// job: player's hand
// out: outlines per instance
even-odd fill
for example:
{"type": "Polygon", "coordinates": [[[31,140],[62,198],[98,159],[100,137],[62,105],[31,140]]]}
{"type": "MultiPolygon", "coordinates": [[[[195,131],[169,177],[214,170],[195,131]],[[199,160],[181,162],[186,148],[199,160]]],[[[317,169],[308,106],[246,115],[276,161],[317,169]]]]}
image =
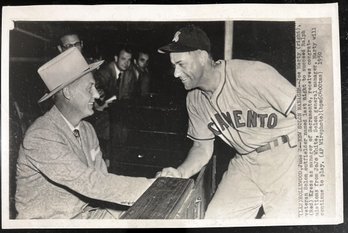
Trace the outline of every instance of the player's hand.
{"type": "Polygon", "coordinates": [[[161,171],[156,173],[156,178],[161,177],[167,177],[182,178],[182,176],[181,172],[177,169],[170,167],[166,167],[168,168],[165,168],[161,171]]]}

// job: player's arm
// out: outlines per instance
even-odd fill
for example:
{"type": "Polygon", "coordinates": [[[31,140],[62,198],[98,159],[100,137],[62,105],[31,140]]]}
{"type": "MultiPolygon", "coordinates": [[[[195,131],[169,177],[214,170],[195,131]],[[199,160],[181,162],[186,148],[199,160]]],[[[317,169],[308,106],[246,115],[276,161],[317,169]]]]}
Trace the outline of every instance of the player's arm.
{"type": "Polygon", "coordinates": [[[171,167],[167,168],[164,168],[161,172],[156,175],[158,176],[164,176],[173,177],[188,178],[194,175],[200,171],[202,167],[206,165],[209,161],[212,156],[213,151],[214,147],[214,140],[203,140],[201,141],[194,141],[193,145],[189,152],[187,157],[183,163],[176,169],[171,167]]]}

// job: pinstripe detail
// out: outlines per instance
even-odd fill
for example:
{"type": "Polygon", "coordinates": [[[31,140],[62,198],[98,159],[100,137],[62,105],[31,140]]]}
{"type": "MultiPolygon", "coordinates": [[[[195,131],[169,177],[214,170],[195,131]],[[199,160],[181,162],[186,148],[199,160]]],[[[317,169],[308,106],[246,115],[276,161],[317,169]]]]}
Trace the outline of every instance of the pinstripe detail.
{"type": "Polygon", "coordinates": [[[296,105],[296,101],[294,100],[296,100],[296,96],[295,96],[292,101],[285,113],[286,116],[288,116],[288,115],[292,109],[294,105],[295,103],[296,105]]]}
{"type": "Polygon", "coordinates": [[[187,133],[187,137],[193,140],[204,141],[214,140],[215,138],[216,137],[206,139],[202,139],[196,138],[188,134],[187,133]]]}

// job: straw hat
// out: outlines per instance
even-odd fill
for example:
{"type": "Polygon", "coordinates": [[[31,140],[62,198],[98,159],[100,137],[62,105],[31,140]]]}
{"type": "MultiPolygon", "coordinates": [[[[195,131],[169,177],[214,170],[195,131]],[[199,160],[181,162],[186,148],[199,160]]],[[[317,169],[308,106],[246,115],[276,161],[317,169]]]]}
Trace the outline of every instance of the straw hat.
{"type": "Polygon", "coordinates": [[[40,76],[49,90],[49,93],[46,93],[37,103],[43,102],[65,87],[74,81],[88,73],[98,68],[105,61],[99,61],[88,65],[78,48],[72,47],[57,56],[43,65],[37,70],[40,76]]]}

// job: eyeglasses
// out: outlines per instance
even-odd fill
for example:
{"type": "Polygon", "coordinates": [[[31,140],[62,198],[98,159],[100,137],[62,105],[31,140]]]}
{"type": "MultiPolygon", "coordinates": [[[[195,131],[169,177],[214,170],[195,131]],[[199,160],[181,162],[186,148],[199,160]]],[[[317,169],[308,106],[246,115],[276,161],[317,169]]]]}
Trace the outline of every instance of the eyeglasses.
{"type": "Polygon", "coordinates": [[[65,47],[67,49],[74,47],[81,47],[82,45],[83,44],[79,41],[77,42],[76,42],[72,44],[66,44],[62,46],[65,47]]]}
{"type": "Polygon", "coordinates": [[[140,58],[139,61],[139,62],[148,63],[149,60],[144,58],[140,58]]]}

